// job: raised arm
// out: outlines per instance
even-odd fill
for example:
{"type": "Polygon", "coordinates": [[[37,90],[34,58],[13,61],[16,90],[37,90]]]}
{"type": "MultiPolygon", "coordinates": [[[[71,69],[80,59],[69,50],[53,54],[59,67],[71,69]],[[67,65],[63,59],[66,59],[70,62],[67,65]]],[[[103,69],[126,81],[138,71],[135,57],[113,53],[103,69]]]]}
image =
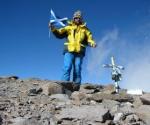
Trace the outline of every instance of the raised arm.
{"type": "Polygon", "coordinates": [[[49,27],[52,32],[56,37],[61,39],[62,38],[66,37],[67,33],[67,28],[66,27],[68,26],[61,28],[58,29],[53,26],[54,25],[49,24],[49,27]]]}

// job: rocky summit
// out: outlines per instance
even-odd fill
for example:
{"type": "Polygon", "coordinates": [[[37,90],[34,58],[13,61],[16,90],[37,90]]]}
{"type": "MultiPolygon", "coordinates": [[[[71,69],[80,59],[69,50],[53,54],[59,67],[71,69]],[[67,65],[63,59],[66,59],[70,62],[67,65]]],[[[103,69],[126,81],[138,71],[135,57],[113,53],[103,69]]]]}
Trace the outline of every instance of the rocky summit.
{"type": "Polygon", "coordinates": [[[121,89],[118,94],[114,92],[114,86],[110,84],[106,85],[89,83],[81,84],[80,86],[72,82],[58,81],[42,80],[34,78],[26,79],[20,79],[16,76],[11,76],[9,77],[0,77],[0,125],[150,125],[150,93],[145,93],[142,95],[129,95],[125,89],[121,89]]]}

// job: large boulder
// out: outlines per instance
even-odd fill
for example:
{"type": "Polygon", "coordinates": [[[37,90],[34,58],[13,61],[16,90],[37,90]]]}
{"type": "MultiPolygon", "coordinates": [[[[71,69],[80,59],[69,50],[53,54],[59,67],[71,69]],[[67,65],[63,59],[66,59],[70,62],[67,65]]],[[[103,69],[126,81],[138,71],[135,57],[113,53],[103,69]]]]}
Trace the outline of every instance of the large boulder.
{"type": "Polygon", "coordinates": [[[150,106],[148,105],[143,105],[141,106],[137,109],[135,111],[136,113],[139,117],[141,119],[148,125],[150,124],[150,106]]]}
{"type": "Polygon", "coordinates": [[[47,95],[58,94],[63,94],[64,93],[63,88],[61,85],[53,82],[45,84],[42,86],[43,94],[47,95]]]}
{"type": "Polygon", "coordinates": [[[89,104],[90,103],[87,99],[89,98],[90,94],[87,94],[83,92],[77,91],[76,91],[72,93],[71,96],[72,104],[77,105],[89,104]]]}
{"type": "Polygon", "coordinates": [[[90,94],[98,92],[102,90],[103,88],[103,86],[101,85],[96,85],[88,83],[84,83],[86,84],[82,84],[80,87],[80,90],[78,91],[83,92],[87,94],[90,94]]]}
{"type": "Polygon", "coordinates": [[[114,100],[120,102],[133,102],[134,101],[132,96],[125,94],[120,95],[122,94],[108,94],[100,92],[99,93],[93,94],[94,95],[90,98],[93,100],[97,101],[98,102],[102,102],[103,99],[114,100]]]}
{"type": "Polygon", "coordinates": [[[142,104],[143,106],[142,100],[141,102],[140,96],[133,96],[134,100],[133,104],[135,108],[137,108],[141,106],[142,104]]]}
{"type": "Polygon", "coordinates": [[[55,110],[61,110],[61,108],[65,108],[67,105],[71,105],[71,101],[68,96],[67,94],[54,94],[49,97],[51,100],[51,104],[55,105],[55,110]]]}
{"type": "Polygon", "coordinates": [[[144,105],[150,105],[150,94],[148,93],[149,94],[145,94],[140,97],[141,100],[144,105]]]}
{"type": "Polygon", "coordinates": [[[63,111],[58,112],[60,113],[56,115],[57,119],[60,121],[64,119],[74,120],[76,119],[86,121],[90,121],[97,122],[101,123],[107,121],[105,120],[109,120],[112,119],[110,113],[109,115],[109,110],[103,107],[105,106],[101,105],[83,105],[85,106],[81,105],[83,106],[78,107],[80,106],[74,106],[63,109],[61,110],[63,111]]]}
{"type": "Polygon", "coordinates": [[[114,93],[115,91],[115,86],[112,84],[108,84],[110,85],[105,86],[103,90],[103,93],[110,94],[114,93]]]}

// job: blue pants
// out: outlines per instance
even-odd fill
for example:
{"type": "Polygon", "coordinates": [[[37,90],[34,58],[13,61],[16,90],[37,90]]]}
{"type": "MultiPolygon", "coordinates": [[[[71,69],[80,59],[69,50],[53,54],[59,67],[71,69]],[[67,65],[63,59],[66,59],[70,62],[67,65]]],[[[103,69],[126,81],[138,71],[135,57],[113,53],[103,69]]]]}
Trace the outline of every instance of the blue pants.
{"type": "Polygon", "coordinates": [[[70,76],[72,68],[73,66],[73,82],[80,84],[81,82],[81,64],[82,66],[83,55],[82,55],[75,53],[66,52],[64,55],[64,62],[63,73],[62,80],[64,81],[68,81],[70,80],[70,76]]]}

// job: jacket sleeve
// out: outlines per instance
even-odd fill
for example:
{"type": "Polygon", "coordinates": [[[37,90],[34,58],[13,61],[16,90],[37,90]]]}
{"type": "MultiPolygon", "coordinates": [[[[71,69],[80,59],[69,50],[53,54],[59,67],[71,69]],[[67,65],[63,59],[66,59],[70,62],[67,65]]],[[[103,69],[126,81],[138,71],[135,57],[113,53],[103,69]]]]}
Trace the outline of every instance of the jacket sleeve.
{"type": "Polygon", "coordinates": [[[64,28],[57,29],[55,28],[51,30],[56,37],[61,39],[62,38],[66,37],[67,35],[67,27],[62,27],[64,28]]]}
{"type": "Polygon", "coordinates": [[[92,33],[87,29],[86,28],[86,32],[87,42],[91,45],[89,46],[93,46],[95,43],[94,39],[93,41],[92,33]]]}

